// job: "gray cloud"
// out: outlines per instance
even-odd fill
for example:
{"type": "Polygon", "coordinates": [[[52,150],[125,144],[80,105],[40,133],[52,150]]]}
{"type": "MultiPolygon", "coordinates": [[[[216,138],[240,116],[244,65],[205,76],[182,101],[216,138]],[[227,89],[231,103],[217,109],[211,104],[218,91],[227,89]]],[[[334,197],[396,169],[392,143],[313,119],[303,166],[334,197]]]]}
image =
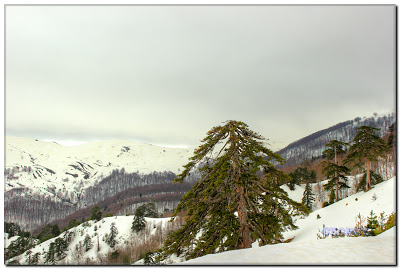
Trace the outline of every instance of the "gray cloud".
{"type": "Polygon", "coordinates": [[[98,140],[111,138],[137,140],[150,143],[197,145],[211,127],[229,119],[243,120],[254,130],[270,139],[273,148],[279,148],[310,133],[354,117],[394,111],[395,6],[6,6],[6,134],[10,135],[52,139],[98,140]]]}

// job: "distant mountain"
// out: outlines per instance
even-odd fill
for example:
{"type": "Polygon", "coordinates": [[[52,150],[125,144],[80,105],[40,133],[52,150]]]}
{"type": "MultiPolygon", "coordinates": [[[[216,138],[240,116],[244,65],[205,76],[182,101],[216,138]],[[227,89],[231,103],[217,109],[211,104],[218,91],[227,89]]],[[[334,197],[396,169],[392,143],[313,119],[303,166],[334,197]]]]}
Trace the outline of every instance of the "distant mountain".
{"type": "Polygon", "coordinates": [[[379,133],[381,137],[388,134],[390,125],[396,121],[396,113],[381,116],[375,115],[369,118],[361,118],[359,117],[352,120],[345,121],[323,130],[321,130],[294,142],[290,144],[286,147],[276,152],[287,160],[285,166],[290,166],[299,164],[305,160],[314,157],[319,157],[325,149],[325,145],[330,141],[334,139],[349,143],[357,133],[357,128],[361,126],[372,126],[380,129],[379,133]]]}
{"type": "Polygon", "coordinates": [[[167,196],[175,192],[172,186],[172,181],[193,152],[193,148],[169,148],[128,141],[104,141],[69,147],[53,143],[24,138],[6,137],[5,174],[5,221],[17,223],[23,228],[30,230],[58,219],[62,219],[80,209],[88,207],[122,192],[136,194],[138,199],[129,201],[115,200],[128,208],[118,208],[122,213],[136,208],[132,204],[157,196],[159,200],[164,202],[158,205],[160,211],[173,208],[180,199],[181,195],[177,197],[167,196]],[[142,190],[136,188],[152,185],[142,190]]]}

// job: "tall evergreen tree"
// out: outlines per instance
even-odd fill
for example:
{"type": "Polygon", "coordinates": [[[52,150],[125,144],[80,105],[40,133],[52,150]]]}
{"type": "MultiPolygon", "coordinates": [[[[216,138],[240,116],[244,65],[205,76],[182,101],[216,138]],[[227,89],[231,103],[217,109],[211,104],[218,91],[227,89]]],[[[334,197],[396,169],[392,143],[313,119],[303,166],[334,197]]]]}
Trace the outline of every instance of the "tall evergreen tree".
{"type": "Polygon", "coordinates": [[[371,127],[367,126],[362,126],[358,128],[358,132],[352,141],[352,143],[349,149],[349,154],[346,158],[344,162],[347,163],[352,163],[356,166],[361,166],[361,164],[365,164],[366,174],[366,191],[370,190],[372,185],[371,182],[370,169],[371,162],[376,162],[379,156],[383,157],[388,150],[388,146],[382,138],[377,135],[378,128],[371,127]]]}
{"type": "Polygon", "coordinates": [[[203,144],[196,149],[189,163],[185,165],[182,173],[178,175],[174,182],[182,182],[193,171],[199,167],[202,177],[190,191],[183,196],[174,213],[173,218],[183,211],[187,212],[186,222],[181,229],[169,235],[158,259],[163,259],[167,256],[175,253],[179,256],[183,254],[187,258],[192,258],[223,251],[251,247],[252,242],[258,239],[261,246],[283,238],[281,232],[286,228],[296,228],[291,218],[292,214],[306,211],[304,206],[289,199],[287,193],[281,189],[277,183],[289,179],[283,172],[275,168],[271,161],[283,164],[285,159],[263,146],[263,137],[249,129],[245,123],[238,121],[228,121],[225,125],[212,128],[202,140],[203,144]],[[260,172],[264,173],[262,179],[256,174],[260,172]]]}
{"type": "Polygon", "coordinates": [[[99,207],[97,206],[96,206],[92,208],[91,211],[91,220],[97,220],[97,221],[101,220],[102,213],[99,207]]]}
{"type": "Polygon", "coordinates": [[[389,132],[390,134],[388,138],[388,144],[390,148],[394,147],[396,144],[396,122],[392,124],[389,128],[389,132]]]}
{"type": "Polygon", "coordinates": [[[315,202],[315,197],[313,193],[312,192],[311,184],[307,183],[305,189],[305,191],[303,193],[302,203],[306,206],[309,211],[313,210],[312,209],[312,206],[314,200],[315,202]]]}
{"type": "Polygon", "coordinates": [[[339,189],[346,188],[350,187],[346,184],[347,180],[346,174],[347,176],[351,170],[344,165],[339,165],[337,158],[339,155],[343,155],[346,152],[345,147],[347,143],[340,141],[336,140],[332,140],[326,144],[327,149],[322,152],[327,157],[327,161],[322,162],[323,167],[322,171],[326,176],[329,180],[327,184],[324,185],[325,190],[330,190],[335,187],[336,194],[335,192],[336,201],[340,200],[339,199],[339,189]]]}
{"type": "Polygon", "coordinates": [[[313,170],[308,171],[307,167],[297,167],[293,172],[289,174],[289,176],[291,179],[288,184],[290,190],[295,190],[295,185],[299,185],[303,183],[317,182],[316,181],[316,172],[313,170]]]}
{"type": "Polygon", "coordinates": [[[138,232],[145,228],[146,224],[146,219],[145,221],[144,216],[145,212],[144,211],[140,206],[137,210],[136,208],[134,219],[133,217],[132,228],[131,226],[132,231],[138,232]]]}
{"type": "Polygon", "coordinates": [[[112,248],[116,245],[117,241],[116,242],[116,237],[118,233],[118,231],[117,226],[116,228],[114,221],[111,225],[110,229],[110,233],[106,239],[106,243],[110,245],[111,248],[112,246],[112,248]]]}
{"type": "Polygon", "coordinates": [[[85,252],[89,251],[92,247],[93,246],[91,238],[90,238],[89,234],[86,234],[86,235],[83,242],[83,247],[85,252]]]}

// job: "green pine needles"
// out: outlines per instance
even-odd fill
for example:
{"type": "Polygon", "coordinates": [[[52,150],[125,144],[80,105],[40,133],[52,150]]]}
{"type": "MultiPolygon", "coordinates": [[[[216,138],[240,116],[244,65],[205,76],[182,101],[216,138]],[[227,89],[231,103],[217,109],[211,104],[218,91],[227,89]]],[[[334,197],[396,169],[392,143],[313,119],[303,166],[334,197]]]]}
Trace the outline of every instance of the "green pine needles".
{"type": "Polygon", "coordinates": [[[289,199],[287,193],[279,187],[279,183],[289,178],[273,166],[272,161],[283,164],[285,160],[279,155],[274,153],[263,145],[264,138],[258,134],[250,130],[246,124],[240,121],[228,121],[225,125],[212,128],[196,150],[181,174],[176,177],[175,182],[182,182],[191,172],[198,167],[203,176],[190,191],[184,195],[177,207],[172,218],[176,217],[181,212],[186,213],[187,217],[185,223],[181,229],[169,235],[157,258],[158,262],[165,260],[168,256],[174,254],[190,259],[208,254],[243,248],[250,248],[252,243],[259,239],[259,244],[263,245],[279,241],[282,237],[281,231],[297,228],[292,221],[292,216],[296,214],[302,214],[307,211],[305,206],[289,199]]]}
{"type": "MultiPolygon", "coordinates": [[[[365,189],[366,191],[370,190],[374,182],[374,178],[371,181],[371,169],[370,164],[377,161],[379,157],[384,157],[388,151],[389,147],[382,138],[381,139],[377,133],[380,129],[367,126],[362,126],[358,128],[358,132],[352,141],[352,144],[349,149],[349,154],[344,161],[344,163],[351,163],[355,166],[361,167],[365,163],[366,176],[365,183],[365,189]]],[[[375,181],[379,183],[379,181],[375,181]]]]}
{"type": "Polygon", "coordinates": [[[312,192],[312,188],[309,182],[306,183],[305,191],[303,193],[302,204],[304,204],[310,212],[312,209],[312,205],[315,200],[315,196],[312,192]]]}
{"type": "MultiPolygon", "coordinates": [[[[330,198],[334,196],[337,202],[339,199],[339,189],[348,188],[347,182],[347,178],[346,176],[350,174],[350,169],[343,165],[339,165],[337,160],[337,156],[344,154],[346,152],[345,149],[346,143],[336,140],[332,140],[326,145],[327,149],[323,152],[327,157],[327,161],[322,162],[323,167],[322,171],[328,179],[328,183],[323,186],[325,190],[331,190],[331,194],[330,198]],[[336,193],[332,194],[334,188],[336,193]]],[[[331,204],[335,201],[330,201],[331,204]]]]}

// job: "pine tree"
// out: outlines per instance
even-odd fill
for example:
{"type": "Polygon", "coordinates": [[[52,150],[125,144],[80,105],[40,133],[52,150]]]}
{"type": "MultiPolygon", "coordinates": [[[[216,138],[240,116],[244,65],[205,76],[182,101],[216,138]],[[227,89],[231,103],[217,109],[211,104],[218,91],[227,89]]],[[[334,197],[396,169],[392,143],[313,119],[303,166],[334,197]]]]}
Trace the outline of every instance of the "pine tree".
{"type": "Polygon", "coordinates": [[[32,252],[29,248],[29,250],[25,252],[26,259],[25,262],[29,265],[33,264],[32,263],[32,252]]]}
{"type": "Polygon", "coordinates": [[[174,182],[182,182],[192,172],[199,167],[202,177],[189,192],[185,194],[175,210],[172,218],[176,217],[180,212],[187,212],[186,222],[181,229],[169,235],[157,259],[162,260],[172,254],[183,255],[187,258],[193,258],[212,253],[235,249],[250,248],[252,243],[258,239],[261,246],[282,239],[281,232],[286,228],[297,229],[292,220],[292,214],[307,211],[304,206],[289,199],[287,193],[280,188],[278,183],[288,179],[287,175],[275,168],[272,162],[284,164],[284,159],[264,146],[262,142],[263,137],[249,129],[245,123],[238,121],[228,121],[225,125],[212,128],[202,140],[203,144],[196,149],[189,163],[185,165],[182,173],[178,175],[174,182]],[[260,178],[257,174],[261,172],[264,175],[260,178]]]}
{"type": "Polygon", "coordinates": [[[91,220],[97,220],[97,221],[101,220],[102,213],[99,207],[97,206],[96,206],[92,208],[91,211],[91,220]]]}
{"type": "MultiPolygon", "coordinates": [[[[375,185],[379,183],[383,182],[383,180],[382,176],[378,174],[371,170],[370,173],[370,180],[371,186],[375,185]]],[[[364,173],[359,182],[357,186],[357,191],[364,190],[362,191],[367,191],[366,187],[367,185],[367,175],[368,174],[364,173]]]]}
{"type": "Polygon", "coordinates": [[[131,226],[132,231],[138,232],[144,229],[146,225],[146,220],[144,218],[143,214],[137,213],[135,213],[135,215],[133,219],[132,228],[131,226]]]}
{"type": "Polygon", "coordinates": [[[84,239],[83,243],[83,247],[85,252],[89,251],[92,247],[93,246],[92,241],[89,235],[87,234],[84,239]]]}
{"type": "Polygon", "coordinates": [[[367,218],[367,224],[366,228],[370,229],[371,236],[372,235],[376,235],[375,231],[374,230],[378,228],[379,228],[379,223],[377,219],[377,217],[373,211],[372,209],[370,213],[370,214],[367,218]]]}
{"type": "Polygon", "coordinates": [[[66,252],[68,245],[66,241],[62,238],[57,238],[54,242],[54,251],[57,258],[60,259],[64,258],[66,255],[65,251],[66,252]]]}
{"type": "Polygon", "coordinates": [[[295,190],[295,185],[300,185],[298,184],[312,182],[316,180],[316,174],[314,170],[308,171],[309,170],[305,167],[297,167],[296,170],[289,174],[289,175],[291,179],[288,184],[290,190],[295,190]]]}
{"type": "Polygon", "coordinates": [[[379,223],[377,219],[377,217],[373,211],[372,209],[370,212],[370,214],[367,218],[367,225],[366,227],[370,229],[374,229],[378,227],[379,227],[379,223]]]}
{"type": "Polygon", "coordinates": [[[388,138],[388,144],[390,148],[393,148],[396,144],[396,123],[393,123],[389,128],[389,132],[390,134],[388,138]]]}
{"type": "Polygon", "coordinates": [[[338,155],[341,155],[345,153],[345,146],[348,144],[337,140],[332,140],[326,144],[327,149],[322,152],[327,156],[327,161],[322,162],[323,167],[322,171],[328,179],[328,183],[323,186],[325,190],[332,190],[334,187],[336,191],[335,196],[337,202],[339,199],[339,189],[348,188],[350,187],[346,184],[347,180],[346,174],[347,176],[350,172],[350,169],[343,165],[339,165],[337,159],[338,155]]]}
{"type": "Polygon", "coordinates": [[[312,193],[312,189],[310,184],[308,183],[307,182],[304,193],[303,194],[302,202],[307,208],[310,212],[312,209],[312,205],[315,200],[314,194],[312,193]]]}
{"type": "Polygon", "coordinates": [[[117,226],[116,228],[114,221],[111,225],[110,229],[110,233],[106,239],[106,243],[110,245],[111,248],[112,246],[112,248],[116,245],[117,241],[116,242],[116,237],[118,233],[118,231],[117,226]]]}
{"type": "Polygon", "coordinates": [[[370,166],[371,162],[376,162],[378,157],[383,157],[388,150],[388,146],[383,139],[380,138],[376,133],[380,129],[367,126],[362,126],[358,128],[358,132],[352,141],[352,144],[349,149],[349,154],[346,158],[344,162],[347,163],[352,163],[356,166],[361,166],[364,162],[366,171],[366,184],[365,190],[367,191],[371,189],[372,184],[371,179],[370,166]]]}
{"type": "Polygon", "coordinates": [[[51,244],[50,242],[49,248],[47,252],[45,252],[45,264],[55,265],[56,264],[55,249],[55,244],[53,241],[51,244]]]}

